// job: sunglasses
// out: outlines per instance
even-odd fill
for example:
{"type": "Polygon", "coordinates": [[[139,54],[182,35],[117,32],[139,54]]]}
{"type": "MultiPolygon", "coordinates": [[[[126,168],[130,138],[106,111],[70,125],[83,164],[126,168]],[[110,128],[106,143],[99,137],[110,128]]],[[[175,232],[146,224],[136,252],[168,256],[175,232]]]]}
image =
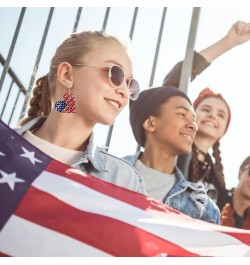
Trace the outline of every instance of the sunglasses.
{"type": "MultiPolygon", "coordinates": [[[[124,71],[120,66],[116,65],[109,66],[105,67],[101,67],[92,65],[82,64],[73,64],[73,66],[85,66],[94,68],[102,70],[108,71],[109,79],[109,80],[113,87],[120,88],[123,83],[126,77],[124,71]]],[[[131,100],[135,101],[139,96],[140,91],[139,84],[135,79],[131,78],[125,81],[129,90],[129,95],[131,100]]]]}

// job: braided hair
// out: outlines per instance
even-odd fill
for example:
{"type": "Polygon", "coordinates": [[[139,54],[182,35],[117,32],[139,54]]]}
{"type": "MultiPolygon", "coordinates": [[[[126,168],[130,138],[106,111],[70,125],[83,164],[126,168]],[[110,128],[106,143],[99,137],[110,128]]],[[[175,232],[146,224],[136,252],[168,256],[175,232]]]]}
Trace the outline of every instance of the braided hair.
{"type": "Polygon", "coordinates": [[[214,163],[217,173],[218,173],[219,181],[223,188],[224,186],[225,188],[225,179],[224,175],[223,170],[222,160],[220,155],[221,153],[220,148],[219,150],[220,142],[218,141],[213,145],[212,150],[213,148],[213,154],[212,154],[215,160],[215,163],[214,163]]]}
{"type": "Polygon", "coordinates": [[[197,148],[195,144],[193,144],[192,149],[192,158],[190,163],[189,172],[188,177],[189,175],[189,180],[196,183],[197,182],[201,179],[200,169],[199,165],[198,154],[199,153],[197,148]]]}
{"type": "MultiPolygon", "coordinates": [[[[211,167],[211,159],[208,157],[210,156],[208,153],[206,154],[201,151],[199,149],[195,144],[193,144],[192,149],[192,158],[190,163],[189,172],[189,180],[193,182],[197,182],[201,180],[204,176],[204,171],[202,174],[202,168],[201,170],[202,165],[204,165],[206,170],[210,171],[211,167]],[[205,162],[201,162],[198,158],[198,153],[202,152],[205,158],[205,162]]],[[[220,150],[219,148],[220,144],[219,141],[214,144],[212,148],[213,152],[212,155],[214,159],[214,165],[216,172],[218,176],[218,180],[221,186],[225,188],[225,178],[223,172],[223,167],[221,158],[220,154],[220,150]]],[[[208,173],[207,179],[208,177],[207,181],[214,183],[214,179],[209,179],[210,175],[208,173]]]]}

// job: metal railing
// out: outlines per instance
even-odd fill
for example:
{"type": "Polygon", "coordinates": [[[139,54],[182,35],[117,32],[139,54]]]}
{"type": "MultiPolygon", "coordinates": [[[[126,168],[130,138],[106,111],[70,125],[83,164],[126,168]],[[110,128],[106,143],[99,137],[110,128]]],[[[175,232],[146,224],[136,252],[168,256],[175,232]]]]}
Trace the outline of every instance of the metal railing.
{"type": "MultiPolygon", "coordinates": [[[[32,73],[30,75],[30,81],[28,87],[22,84],[19,77],[17,77],[23,73],[15,73],[11,65],[11,60],[19,35],[20,30],[23,24],[27,8],[23,7],[21,10],[9,50],[6,58],[0,53],[0,62],[3,67],[0,83],[0,99],[1,97],[1,93],[4,85],[7,86],[6,77],[8,76],[11,80],[10,85],[6,88],[8,91],[5,96],[3,104],[0,113],[0,117],[5,123],[10,124],[11,120],[13,117],[16,105],[19,100],[21,95],[23,96],[23,100],[21,112],[19,114],[19,119],[23,118],[34,83],[36,78],[36,74],[39,68],[44,49],[53,20],[54,13],[56,8],[52,7],[48,9],[48,15],[45,24],[44,30],[41,34],[42,36],[32,73]],[[8,109],[9,113],[9,117],[7,118],[3,115],[6,110],[6,106],[9,104],[11,92],[15,86],[19,89],[15,99],[12,98],[12,108],[8,109]]],[[[200,8],[194,7],[189,32],[189,37],[187,42],[185,59],[183,65],[183,69],[180,83],[180,87],[187,92],[188,85],[190,77],[193,55],[194,45],[199,17],[200,8]]],[[[162,11],[161,22],[158,31],[158,36],[157,43],[155,48],[150,79],[149,86],[153,86],[158,61],[159,51],[162,44],[162,36],[166,22],[167,7],[164,7],[162,11]]],[[[133,10],[132,20],[130,28],[129,37],[133,39],[138,16],[139,8],[135,7],[133,10]]],[[[82,18],[83,8],[79,7],[76,11],[76,15],[74,19],[72,32],[76,32],[79,26],[79,22],[82,18]]],[[[106,30],[108,24],[112,7],[107,7],[105,10],[104,19],[101,28],[102,32],[106,30]]],[[[105,147],[109,148],[113,130],[113,125],[109,127],[105,147]]]]}

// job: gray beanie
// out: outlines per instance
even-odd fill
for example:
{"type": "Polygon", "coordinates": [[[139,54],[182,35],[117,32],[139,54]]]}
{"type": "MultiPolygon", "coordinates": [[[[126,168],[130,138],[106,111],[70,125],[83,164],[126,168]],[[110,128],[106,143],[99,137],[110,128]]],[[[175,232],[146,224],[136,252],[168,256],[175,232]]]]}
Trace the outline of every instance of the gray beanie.
{"type": "Polygon", "coordinates": [[[143,124],[148,117],[153,114],[156,109],[167,99],[173,96],[182,96],[192,105],[191,101],[185,93],[178,88],[171,86],[164,86],[162,87],[150,88],[142,91],[139,96],[137,100],[135,101],[130,100],[129,107],[130,105],[130,122],[134,136],[137,142],[140,146],[144,147],[145,139],[143,124]]]}

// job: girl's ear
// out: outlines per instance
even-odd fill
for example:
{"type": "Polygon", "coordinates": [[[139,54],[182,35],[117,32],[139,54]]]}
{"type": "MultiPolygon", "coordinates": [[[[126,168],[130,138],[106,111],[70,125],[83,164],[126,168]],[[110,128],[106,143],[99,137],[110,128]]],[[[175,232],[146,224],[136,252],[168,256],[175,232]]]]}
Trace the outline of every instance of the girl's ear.
{"type": "Polygon", "coordinates": [[[73,86],[73,68],[70,64],[66,62],[63,62],[58,65],[57,74],[57,78],[59,83],[64,87],[68,88],[72,88],[73,86]]]}
{"type": "Polygon", "coordinates": [[[155,129],[155,125],[154,118],[153,116],[149,116],[144,122],[143,124],[143,128],[147,131],[153,132],[155,129]]]}

